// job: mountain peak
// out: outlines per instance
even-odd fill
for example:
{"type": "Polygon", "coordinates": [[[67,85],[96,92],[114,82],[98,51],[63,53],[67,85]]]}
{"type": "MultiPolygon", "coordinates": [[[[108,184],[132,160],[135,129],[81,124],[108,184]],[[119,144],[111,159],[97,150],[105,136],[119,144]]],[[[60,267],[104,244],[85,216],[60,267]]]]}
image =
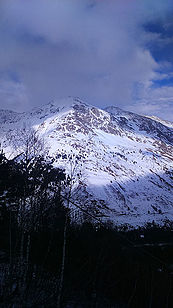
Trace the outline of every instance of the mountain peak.
{"type": "Polygon", "coordinates": [[[89,104],[82,100],[78,97],[68,96],[67,98],[63,98],[58,100],[54,100],[50,101],[47,105],[54,106],[56,106],[60,108],[71,107],[73,107],[75,105],[82,105],[89,106],[89,104]]]}

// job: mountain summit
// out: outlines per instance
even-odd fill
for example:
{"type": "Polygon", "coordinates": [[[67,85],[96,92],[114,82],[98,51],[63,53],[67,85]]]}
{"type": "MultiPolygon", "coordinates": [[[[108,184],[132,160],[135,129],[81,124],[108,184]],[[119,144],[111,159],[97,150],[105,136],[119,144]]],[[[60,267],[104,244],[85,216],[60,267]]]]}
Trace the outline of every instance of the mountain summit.
{"type": "Polygon", "coordinates": [[[16,151],[14,144],[22,140],[22,133],[24,128],[29,130],[32,128],[36,130],[40,136],[44,138],[49,155],[55,158],[55,164],[60,164],[64,166],[69,170],[68,164],[58,160],[59,153],[63,153],[65,158],[73,153],[73,157],[81,157],[80,170],[80,179],[74,189],[76,191],[74,202],[86,202],[98,210],[103,219],[110,220],[119,225],[128,224],[132,226],[139,226],[154,221],[161,224],[173,220],[173,202],[172,198],[173,180],[173,126],[170,122],[165,122],[159,119],[151,118],[124,111],[116,107],[108,107],[103,110],[90,105],[77,98],[69,98],[56,102],[52,102],[39,108],[34,108],[29,112],[21,113],[17,113],[10,111],[0,110],[0,139],[2,147],[5,151],[7,157],[15,155],[16,151]]]}

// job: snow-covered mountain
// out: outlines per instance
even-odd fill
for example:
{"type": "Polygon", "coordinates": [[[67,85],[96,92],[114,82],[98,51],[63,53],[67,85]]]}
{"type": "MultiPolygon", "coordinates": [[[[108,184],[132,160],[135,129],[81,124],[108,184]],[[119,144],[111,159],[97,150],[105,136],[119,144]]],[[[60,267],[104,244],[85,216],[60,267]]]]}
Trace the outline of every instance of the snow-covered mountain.
{"type": "Polygon", "coordinates": [[[79,198],[83,202],[98,210],[107,219],[112,220],[116,225],[127,224],[134,226],[143,225],[147,222],[155,221],[158,223],[163,223],[168,220],[173,221],[173,124],[162,120],[138,115],[130,112],[124,111],[116,107],[108,107],[104,110],[97,108],[79,100],[78,98],[69,98],[58,102],[52,102],[39,108],[34,108],[31,112],[21,113],[17,113],[10,111],[0,110],[0,136],[1,144],[6,153],[7,157],[15,155],[16,151],[14,144],[18,144],[22,139],[23,131],[32,127],[43,137],[50,155],[56,158],[56,164],[64,165],[68,168],[69,162],[60,159],[58,154],[62,152],[65,158],[69,154],[81,159],[76,173],[81,174],[77,181],[79,187],[75,187],[75,203],[79,198]]]}

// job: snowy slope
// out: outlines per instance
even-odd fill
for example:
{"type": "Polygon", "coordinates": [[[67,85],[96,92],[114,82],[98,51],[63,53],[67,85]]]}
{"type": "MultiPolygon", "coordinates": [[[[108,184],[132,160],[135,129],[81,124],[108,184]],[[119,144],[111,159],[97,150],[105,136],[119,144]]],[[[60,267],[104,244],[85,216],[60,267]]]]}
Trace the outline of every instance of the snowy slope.
{"type": "Polygon", "coordinates": [[[155,221],[158,223],[163,223],[167,220],[173,220],[173,200],[172,196],[173,188],[173,128],[171,124],[167,125],[162,120],[150,118],[125,111],[115,107],[109,107],[103,110],[87,104],[75,98],[70,98],[57,102],[52,102],[42,107],[33,109],[31,112],[19,114],[8,111],[0,111],[0,137],[2,146],[8,155],[15,155],[17,149],[14,144],[19,144],[22,139],[22,132],[23,128],[28,129],[31,127],[38,131],[40,136],[44,137],[49,154],[55,158],[55,164],[65,166],[69,171],[71,167],[67,160],[61,160],[58,154],[63,152],[65,157],[69,154],[81,158],[76,174],[80,174],[77,181],[78,185],[75,186],[75,196],[74,201],[87,206],[93,207],[93,212],[101,215],[119,225],[124,224],[129,224],[133,226],[143,225],[147,222],[155,221]]]}

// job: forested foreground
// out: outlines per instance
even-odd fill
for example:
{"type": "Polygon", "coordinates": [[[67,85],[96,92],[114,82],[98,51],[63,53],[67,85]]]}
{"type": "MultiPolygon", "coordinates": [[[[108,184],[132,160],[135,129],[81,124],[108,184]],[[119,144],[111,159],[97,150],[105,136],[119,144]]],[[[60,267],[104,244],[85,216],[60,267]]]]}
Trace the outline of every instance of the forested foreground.
{"type": "MultiPolygon", "coordinates": [[[[33,155],[26,150],[19,156],[9,161],[1,151],[0,158],[0,307],[62,307],[67,308],[76,307],[147,307],[172,307],[173,303],[173,244],[172,237],[173,233],[170,226],[161,230],[152,224],[144,230],[140,229],[135,231],[118,231],[109,224],[103,225],[97,218],[94,224],[94,214],[88,211],[83,213],[81,224],[77,224],[69,207],[71,191],[71,178],[65,174],[63,170],[53,167],[53,161],[38,154],[32,151],[33,155]],[[91,216],[93,221],[89,223],[91,216]]],[[[83,208],[81,204],[81,214],[83,208]]]]}

